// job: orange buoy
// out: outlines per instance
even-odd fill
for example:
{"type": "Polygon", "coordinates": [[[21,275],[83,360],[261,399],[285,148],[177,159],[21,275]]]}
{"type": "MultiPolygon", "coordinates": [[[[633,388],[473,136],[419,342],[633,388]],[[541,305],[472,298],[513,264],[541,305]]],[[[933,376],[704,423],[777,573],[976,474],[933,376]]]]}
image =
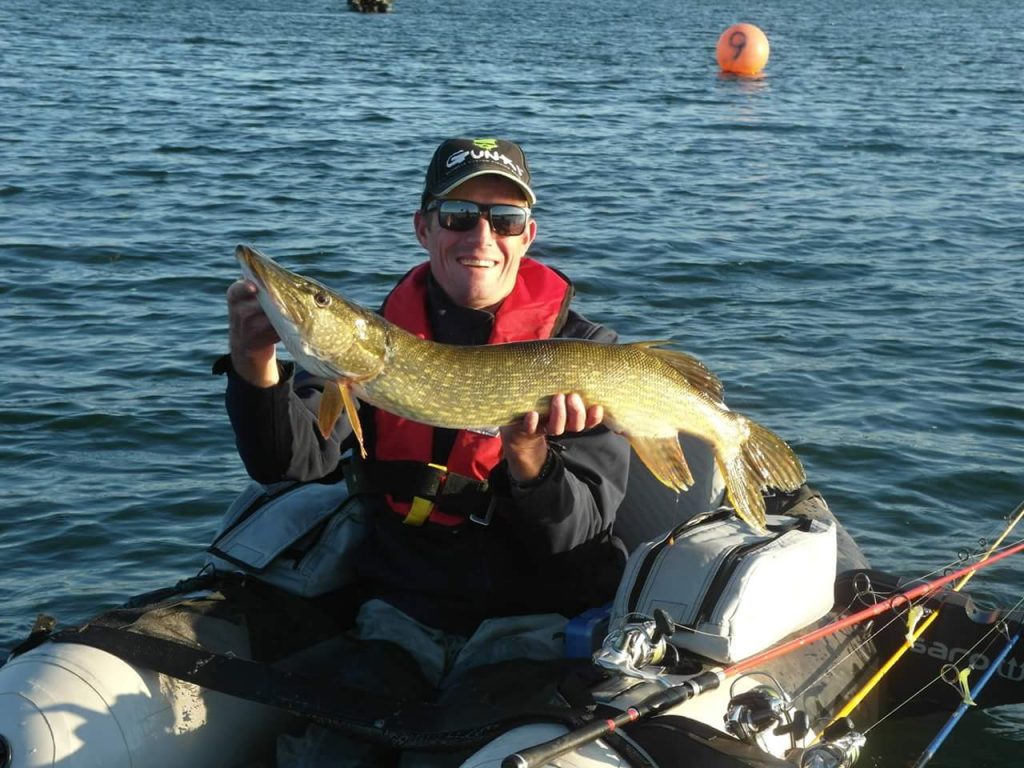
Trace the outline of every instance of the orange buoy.
{"type": "Polygon", "coordinates": [[[724,72],[742,75],[754,75],[759,73],[767,63],[770,51],[768,39],[762,30],[756,26],[748,23],[738,23],[729,27],[723,32],[718,41],[716,51],[717,62],[724,72]]]}

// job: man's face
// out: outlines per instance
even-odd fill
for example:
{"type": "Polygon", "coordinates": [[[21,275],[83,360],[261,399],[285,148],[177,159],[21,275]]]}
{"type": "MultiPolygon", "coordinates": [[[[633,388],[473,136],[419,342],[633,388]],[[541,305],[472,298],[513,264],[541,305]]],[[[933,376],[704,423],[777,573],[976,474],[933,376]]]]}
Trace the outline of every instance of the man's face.
{"type": "MultiPolygon", "coordinates": [[[[481,216],[473,229],[463,232],[447,230],[439,224],[437,211],[416,211],[415,226],[418,239],[428,252],[433,276],[453,301],[461,305],[478,309],[495,309],[513,289],[521,260],[536,236],[536,225],[531,217],[522,235],[501,236],[494,233],[488,219],[481,216]]],[[[471,201],[482,205],[505,204],[526,206],[525,196],[514,183],[499,176],[485,175],[468,180],[447,194],[445,199],[471,201]]]]}

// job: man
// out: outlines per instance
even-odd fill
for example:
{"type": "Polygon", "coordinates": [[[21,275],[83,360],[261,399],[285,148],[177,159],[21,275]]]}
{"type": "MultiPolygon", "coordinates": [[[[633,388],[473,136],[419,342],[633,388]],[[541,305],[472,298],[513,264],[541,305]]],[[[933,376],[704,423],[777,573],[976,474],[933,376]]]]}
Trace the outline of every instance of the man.
{"type": "MultiPolygon", "coordinates": [[[[587,407],[575,393],[553,393],[549,414],[528,413],[520,423],[502,428],[497,436],[427,427],[363,405],[359,410],[369,452],[359,474],[378,499],[371,534],[356,567],[370,598],[360,609],[355,626],[360,639],[396,642],[414,657],[430,686],[443,687],[474,666],[514,658],[548,659],[559,655],[566,618],[612,598],[624,560],[612,532],[616,509],[624,496],[629,460],[629,444],[601,426],[602,407],[587,407]]],[[[614,343],[617,335],[568,309],[573,287],[563,275],[525,256],[538,231],[530,209],[536,200],[526,159],[519,145],[499,139],[459,139],[443,141],[429,164],[421,205],[414,218],[416,236],[430,258],[401,279],[382,305],[382,315],[417,335],[452,344],[485,344],[560,336],[614,343]]],[[[320,479],[334,470],[353,442],[345,419],[325,441],[315,427],[322,382],[276,359],[277,336],[256,300],[256,286],[242,279],[229,287],[230,361],[226,402],[241,456],[250,475],[259,482],[320,479]]]]}

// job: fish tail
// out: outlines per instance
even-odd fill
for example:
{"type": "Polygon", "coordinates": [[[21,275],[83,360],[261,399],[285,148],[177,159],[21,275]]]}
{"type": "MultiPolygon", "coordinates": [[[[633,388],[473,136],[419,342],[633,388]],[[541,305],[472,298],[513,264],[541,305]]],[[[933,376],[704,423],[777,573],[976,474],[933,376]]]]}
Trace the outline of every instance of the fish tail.
{"type": "Polygon", "coordinates": [[[763,533],[766,529],[765,505],[762,492],[770,488],[785,491],[794,491],[807,479],[799,458],[784,441],[768,429],[752,421],[744,420],[748,431],[748,437],[731,456],[719,459],[719,466],[724,476],[728,498],[738,516],[756,530],[763,533]]]}

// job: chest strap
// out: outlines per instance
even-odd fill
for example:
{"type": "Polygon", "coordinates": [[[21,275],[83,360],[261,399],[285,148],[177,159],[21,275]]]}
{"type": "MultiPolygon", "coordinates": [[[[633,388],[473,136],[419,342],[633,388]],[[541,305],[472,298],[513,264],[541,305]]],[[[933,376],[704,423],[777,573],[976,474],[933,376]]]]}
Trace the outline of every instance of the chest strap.
{"type": "Polygon", "coordinates": [[[488,525],[493,517],[494,497],[488,482],[450,471],[444,465],[406,460],[356,461],[349,479],[351,492],[365,492],[389,495],[393,500],[413,505],[404,519],[405,524],[418,526],[424,524],[435,506],[450,515],[460,516],[482,525],[488,525]]]}

